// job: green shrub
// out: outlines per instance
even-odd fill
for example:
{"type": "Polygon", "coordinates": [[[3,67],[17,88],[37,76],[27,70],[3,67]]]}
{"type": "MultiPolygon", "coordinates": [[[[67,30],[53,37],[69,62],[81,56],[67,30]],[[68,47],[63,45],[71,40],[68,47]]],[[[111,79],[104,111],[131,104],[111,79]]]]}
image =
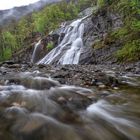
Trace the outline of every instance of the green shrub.
{"type": "Polygon", "coordinates": [[[132,42],[128,42],[121,48],[123,49],[121,49],[117,52],[117,56],[120,61],[128,61],[139,60],[140,58],[140,40],[133,40],[132,42]]]}
{"type": "Polygon", "coordinates": [[[51,30],[53,30],[58,27],[59,24],[64,21],[73,19],[74,18],[78,15],[78,9],[76,5],[72,3],[68,4],[64,2],[63,3],[57,4],[55,4],[48,6],[41,11],[37,13],[34,13],[33,16],[34,27],[34,31],[39,31],[37,32],[45,33],[45,32],[47,28],[48,32],[51,30]]]}
{"type": "Polygon", "coordinates": [[[2,33],[3,37],[3,41],[5,42],[6,49],[8,47],[12,49],[16,49],[18,47],[17,42],[15,37],[11,32],[7,31],[2,33]]]}
{"type": "Polygon", "coordinates": [[[54,47],[54,46],[53,42],[49,42],[51,43],[47,43],[49,44],[46,46],[48,50],[49,51],[53,49],[54,47]]]}
{"type": "Polygon", "coordinates": [[[128,29],[124,27],[122,28],[120,28],[116,30],[113,32],[112,32],[111,36],[117,39],[121,39],[122,38],[129,33],[128,29]]]}
{"type": "Polygon", "coordinates": [[[103,0],[97,0],[97,6],[100,8],[104,6],[105,5],[105,1],[103,0]]]}
{"type": "Polygon", "coordinates": [[[130,28],[135,31],[140,31],[140,20],[139,20],[135,18],[135,19],[132,20],[131,27],[130,28]]]}
{"type": "Polygon", "coordinates": [[[2,60],[7,60],[11,58],[12,56],[12,50],[10,48],[6,48],[4,51],[4,52],[2,60]]]}

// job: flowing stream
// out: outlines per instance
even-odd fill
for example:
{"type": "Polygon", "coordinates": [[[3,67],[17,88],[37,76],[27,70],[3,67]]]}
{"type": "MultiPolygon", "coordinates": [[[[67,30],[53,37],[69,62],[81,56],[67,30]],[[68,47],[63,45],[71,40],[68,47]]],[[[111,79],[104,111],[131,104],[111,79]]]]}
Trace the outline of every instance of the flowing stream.
{"type": "MultiPolygon", "coordinates": [[[[71,64],[78,64],[81,52],[81,48],[83,47],[83,41],[84,27],[84,23],[82,21],[86,17],[79,19],[73,22],[69,25],[61,28],[60,34],[65,34],[64,38],[63,39],[56,48],[55,48],[46,55],[43,59],[38,62],[38,64],[71,64]]],[[[32,59],[33,57],[35,60],[34,55],[35,54],[37,50],[36,48],[38,48],[40,44],[40,42],[38,42],[35,47],[35,48],[32,59]]]]}
{"type": "Polygon", "coordinates": [[[89,89],[79,87],[62,85],[58,82],[40,75],[39,71],[35,73],[31,72],[22,72],[14,74],[2,76],[3,80],[5,80],[5,84],[0,86],[0,140],[140,140],[140,81],[139,77],[124,77],[128,84],[118,90],[105,89],[102,91],[100,89],[92,87],[89,89]],[[100,94],[101,92],[109,92],[106,96],[100,94]]]}

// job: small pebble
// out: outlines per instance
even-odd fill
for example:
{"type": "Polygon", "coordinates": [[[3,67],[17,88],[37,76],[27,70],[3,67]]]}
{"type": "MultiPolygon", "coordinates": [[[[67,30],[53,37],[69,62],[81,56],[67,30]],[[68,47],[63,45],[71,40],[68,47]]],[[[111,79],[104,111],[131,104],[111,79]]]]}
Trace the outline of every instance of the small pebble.
{"type": "Polygon", "coordinates": [[[97,86],[100,88],[106,88],[106,86],[102,84],[102,85],[97,86]]]}

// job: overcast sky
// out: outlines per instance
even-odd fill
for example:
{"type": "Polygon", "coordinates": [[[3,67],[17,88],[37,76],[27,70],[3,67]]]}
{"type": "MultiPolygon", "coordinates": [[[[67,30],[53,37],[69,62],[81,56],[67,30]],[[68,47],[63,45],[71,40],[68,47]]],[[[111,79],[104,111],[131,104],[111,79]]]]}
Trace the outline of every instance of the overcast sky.
{"type": "Polygon", "coordinates": [[[0,10],[9,9],[16,6],[27,5],[31,3],[33,3],[38,1],[40,0],[0,0],[0,10]]]}

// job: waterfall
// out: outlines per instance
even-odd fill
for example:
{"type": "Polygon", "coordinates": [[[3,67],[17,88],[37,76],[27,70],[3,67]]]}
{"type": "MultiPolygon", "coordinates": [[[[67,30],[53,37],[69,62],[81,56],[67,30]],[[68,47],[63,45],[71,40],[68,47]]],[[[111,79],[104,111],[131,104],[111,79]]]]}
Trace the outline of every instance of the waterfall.
{"type": "Polygon", "coordinates": [[[63,39],[56,48],[55,48],[46,55],[43,59],[38,62],[38,64],[78,64],[81,52],[81,48],[83,48],[83,41],[84,27],[84,23],[81,21],[85,18],[81,18],[73,22],[72,23],[61,30],[61,33],[64,33],[65,35],[63,39]]]}
{"type": "Polygon", "coordinates": [[[34,49],[31,60],[32,63],[36,63],[38,60],[39,55],[38,57],[38,55],[41,50],[41,40],[40,40],[35,44],[34,49]]]}

